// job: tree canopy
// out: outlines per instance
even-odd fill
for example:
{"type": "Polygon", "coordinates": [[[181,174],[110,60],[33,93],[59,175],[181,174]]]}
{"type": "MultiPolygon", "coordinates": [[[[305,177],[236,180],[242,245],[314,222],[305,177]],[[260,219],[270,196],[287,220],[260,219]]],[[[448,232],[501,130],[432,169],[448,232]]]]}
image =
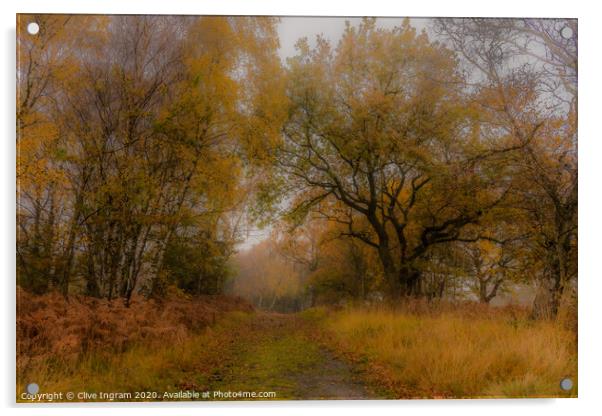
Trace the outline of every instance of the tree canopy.
{"type": "Polygon", "coordinates": [[[219,293],[235,286],[269,307],[305,296],[295,307],[338,298],[368,298],[377,292],[395,301],[404,296],[437,298],[453,291],[472,291],[481,302],[489,302],[513,281],[537,286],[536,316],[555,316],[563,294],[576,283],[577,219],[577,26],[568,19],[432,19],[428,31],[418,32],[407,18],[391,29],[380,28],[377,19],[367,18],[356,25],[348,23],[336,45],[321,36],[297,41],[297,53],[284,62],[279,55],[278,19],[269,17],[20,15],[18,27],[17,109],[17,257],[19,285],[38,293],[54,290],[129,301],[135,292],[160,298],[171,285],[193,294],[219,293]],[[259,225],[272,227],[269,239],[246,253],[237,253],[248,229],[259,225]],[[26,25],[32,19],[41,25],[38,36],[27,34],[26,25]],[[567,38],[561,32],[568,27],[573,35],[567,38]]]}

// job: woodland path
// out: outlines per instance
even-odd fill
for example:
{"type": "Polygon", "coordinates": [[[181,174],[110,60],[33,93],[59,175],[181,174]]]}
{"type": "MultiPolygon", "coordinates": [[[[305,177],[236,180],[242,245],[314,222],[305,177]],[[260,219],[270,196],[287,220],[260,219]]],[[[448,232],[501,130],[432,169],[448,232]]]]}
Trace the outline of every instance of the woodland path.
{"type": "Polygon", "coordinates": [[[220,370],[215,373],[209,383],[212,390],[233,391],[272,391],[276,393],[276,399],[301,399],[305,400],[320,399],[373,399],[378,398],[366,388],[359,378],[359,374],[349,365],[336,357],[308,334],[307,324],[296,315],[265,313],[258,312],[252,319],[247,330],[242,331],[236,343],[235,351],[220,370]]]}

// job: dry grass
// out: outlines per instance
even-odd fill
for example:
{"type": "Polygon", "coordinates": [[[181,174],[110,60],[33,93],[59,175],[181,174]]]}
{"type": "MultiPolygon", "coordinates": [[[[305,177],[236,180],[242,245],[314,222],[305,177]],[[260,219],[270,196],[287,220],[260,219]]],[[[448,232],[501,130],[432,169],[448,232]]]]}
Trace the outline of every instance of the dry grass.
{"type": "Polygon", "coordinates": [[[560,379],[569,376],[577,383],[577,354],[575,333],[556,322],[537,322],[528,320],[526,311],[514,308],[502,310],[481,305],[467,305],[463,307],[444,305],[429,309],[423,305],[412,305],[396,310],[353,309],[323,314],[322,323],[329,334],[334,335],[328,342],[337,350],[363,366],[370,383],[378,384],[391,395],[398,398],[435,397],[576,397],[577,385],[569,394],[559,388],[560,379]]]}
{"type": "MultiPolygon", "coordinates": [[[[367,384],[383,396],[392,398],[445,397],[576,397],[577,366],[576,335],[572,313],[564,313],[557,322],[538,322],[529,320],[527,311],[517,308],[492,308],[477,304],[458,305],[411,302],[394,309],[355,308],[335,311],[313,310],[304,312],[309,333],[321,334],[322,342],[354,363],[365,376],[367,384]],[[568,394],[560,390],[559,383],[563,377],[572,377],[576,387],[568,394]]],[[[109,389],[115,391],[194,389],[201,390],[215,385],[225,373],[247,374],[242,369],[223,368],[268,334],[262,328],[251,325],[251,307],[243,300],[223,297],[206,297],[197,301],[174,294],[161,305],[137,299],[126,309],[120,301],[111,303],[83,297],[71,297],[67,302],[59,295],[34,296],[19,291],[17,325],[17,391],[22,391],[25,383],[34,380],[48,391],[99,391],[109,389]]],[[[249,376],[257,371],[246,369],[249,376]]]]}
{"type": "Polygon", "coordinates": [[[204,328],[213,323],[224,314],[233,311],[249,312],[253,310],[251,305],[241,299],[222,296],[207,296],[193,299],[173,292],[168,299],[160,303],[139,298],[133,299],[130,307],[126,308],[121,300],[109,301],[79,296],[70,296],[68,301],[56,292],[36,297],[18,288],[17,299],[17,378],[41,366],[47,366],[49,362],[72,363],[95,351],[114,352],[123,352],[137,344],[152,345],[171,343],[176,344],[181,343],[204,328]]]}
{"type": "MultiPolygon", "coordinates": [[[[22,392],[28,382],[34,381],[40,385],[40,392],[65,392],[70,391],[103,392],[172,392],[180,390],[189,390],[204,391],[209,389],[215,374],[219,374],[237,352],[236,348],[240,340],[254,336],[248,328],[248,324],[254,314],[239,312],[228,312],[217,321],[216,325],[209,326],[197,333],[192,333],[183,340],[175,341],[160,340],[135,344],[123,352],[97,349],[80,355],[75,361],[57,357],[37,361],[17,383],[17,392],[22,392]]],[[[146,400],[165,400],[161,395],[146,400]]],[[[25,401],[18,394],[17,401],[25,401]]]]}

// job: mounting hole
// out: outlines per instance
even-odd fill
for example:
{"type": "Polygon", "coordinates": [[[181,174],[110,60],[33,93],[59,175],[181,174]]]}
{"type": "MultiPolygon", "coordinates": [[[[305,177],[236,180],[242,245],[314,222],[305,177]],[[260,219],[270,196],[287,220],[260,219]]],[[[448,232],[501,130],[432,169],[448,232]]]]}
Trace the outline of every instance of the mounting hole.
{"type": "Polygon", "coordinates": [[[36,22],[30,22],[27,26],[27,32],[31,35],[35,35],[39,33],[40,27],[36,22]]]}
{"type": "Polygon", "coordinates": [[[28,394],[34,395],[38,393],[39,391],[39,385],[36,383],[31,383],[27,385],[26,389],[28,394]]]}
{"type": "Polygon", "coordinates": [[[560,33],[561,37],[567,40],[571,39],[573,36],[573,31],[570,27],[566,26],[565,26],[560,29],[560,33]]]}
{"type": "Polygon", "coordinates": [[[561,380],[560,384],[560,388],[565,391],[570,391],[573,387],[573,381],[569,378],[565,378],[561,380]]]}

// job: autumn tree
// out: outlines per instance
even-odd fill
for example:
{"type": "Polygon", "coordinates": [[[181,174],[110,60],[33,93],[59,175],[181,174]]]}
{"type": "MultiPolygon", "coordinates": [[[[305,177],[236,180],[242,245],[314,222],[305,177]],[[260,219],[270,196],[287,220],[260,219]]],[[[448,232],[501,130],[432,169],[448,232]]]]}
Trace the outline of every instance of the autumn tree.
{"type": "Polygon", "coordinates": [[[66,133],[58,119],[57,101],[61,96],[75,70],[77,61],[70,51],[77,49],[85,53],[90,46],[81,39],[98,40],[96,29],[102,28],[103,20],[86,17],[73,20],[70,16],[48,15],[19,16],[17,31],[17,101],[16,105],[17,137],[17,270],[17,281],[36,293],[60,286],[62,264],[68,252],[64,246],[69,195],[66,187],[67,179],[61,167],[65,154],[62,144],[66,133]],[[34,35],[28,33],[26,28],[29,22],[38,22],[40,31],[34,35]]]}
{"type": "Polygon", "coordinates": [[[283,222],[276,228],[277,234],[276,246],[280,254],[292,263],[297,264],[305,269],[308,273],[312,273],[319,267],[320,259],[320,247],[322,240],[326,223],[318,218],[307,221],[304,225],[290,227],[289,223],[283,222]]]}
{"type": "MultiPolygon", "coordinates": [[[[333,51],[326,40],[318,38],[316,47],[311,49],[305,40],[299,42],[297,56],[289,60],[289,81],[287,92],[291,105],[284,131],[285,140],[279,151],[279,163],[287,179],[299,192],[291,208],[291,213],[316,212],[347,227],[347,235],[358,239],[378,252],[390,296],[419,295],[421,270],[416,265],[432,246],[458,240],[476,240],[479,236],[478,221],[504,199],[508,186],[498,173],[482,167],[484,149],[475,142],[471,106],[464,98],[460,87],[465,81],[457,69],[454,53],[439,44],[431,42],[425,33],[417,34],[407,20],[399,27],[391,30],[377,29],[374,20],[366,19],[356,28],[348,24],[337,48],[333,51]],[[358,229],[356,225],[365,220],[369,227],[367,231],[358,229]]],[[[487,149],[492,154],[503,150],[487,149]]]]}
{"type": "Polygon", "coordinates": [[[54,282],[66,296],[74,288],[94,297],[124,298],[127,305],[135,290],[159,296],[175,281],[167,276],[175,269],[172,261],[166,261],[166,253],[211,248],[197,270],[203,275],[190,282],[177,281],[194,291],[221,291],[221,273],[214,269],[227,263],[208,265],[216,259],[209,252],[228,257],[239,236],[241,201],[247,197],[245,176],[252,175],[264,145],[273,141],[279,125],[280,61],[276,54],[275,18],[132,16],[49,18],[28,15],[19,25],[19,52],[26,57],[21,67],[19,114],[19,146],[22,174],[18,174],[20,211],[19,224],[23,237],[18,240],[21,276],[32,276],[30,264],[41,256],[31,237],[43,224],[54,238],[35,238],[39,241],[57,242],[51,248],[50,263],[40,275],[42,281],[54,282]],[[40,142],[40,133],[29,128],[27,122],[35,109],[51,127],[43,130],[52,135],[51,147],[40,142]],[[58,36],[66,24],[85,27],[95,35],[86,41],[72,42],[58,36]],[[30,19],[41,23],[40,37],[35,40],[24,29],[30,19]],[[41,173],[29,180],[32,165],[41,173]],[[30,96],[48,97],[35,101],[30,96]]]}
{"type": "Polygon", "coordinates": [[[320,222],[322,224],[318,249],[320,261],[316,268],[309,276],[307,284],[311,290],[312,302],[316,304],[334,304],[344,301],[366,301],[370,293],[383,291],[382,282],[382,271],[376,250],[365,244],[360,240],[347,235],[348,228],[336,221],[320,222]]]}
{"type": "Polygon", "coordinates": [[[533,314],[537,317],[555,316],[564,290],[576,280],[577,226],[577,29],[576,21],[564,19],[436,19],[435,28],[461,56],[472,73],[475,92],[475,102],[481,109],[480,129],[492,136],[510,135],[525,142],[525,146],[508,154],[507,164],[513,165],[513,192],[517,197],[515,206],[523,212],[516,218],[521,220],[530,237],[530,248],[521,254],[542,264],[541,271],[535,274],[539,289],[533,314]]]}

